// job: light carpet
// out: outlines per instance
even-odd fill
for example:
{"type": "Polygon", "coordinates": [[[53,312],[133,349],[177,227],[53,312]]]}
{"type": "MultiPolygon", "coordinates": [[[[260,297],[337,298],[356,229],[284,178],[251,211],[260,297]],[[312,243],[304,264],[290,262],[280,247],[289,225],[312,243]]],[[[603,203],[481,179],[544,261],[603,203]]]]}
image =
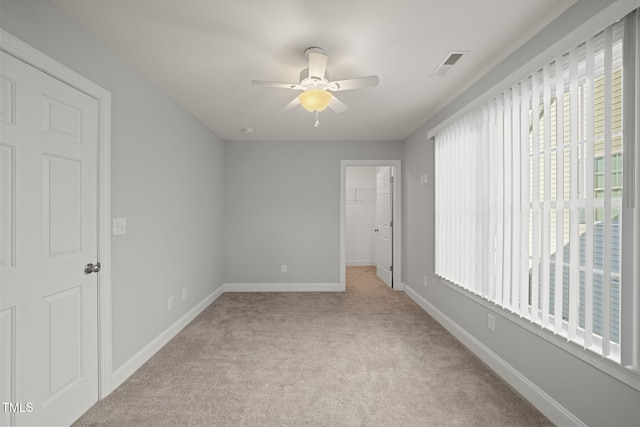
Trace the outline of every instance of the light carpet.
{"type": "Polygon", "coordinates": [[[403,293],[391,290],[377,278],[373,267],[349,267],[347,273],[347,291],[342,293],[224,293],[109,396],[95,405],[73,425],[79,426],[547,426],[553,424],[403,293]]]}

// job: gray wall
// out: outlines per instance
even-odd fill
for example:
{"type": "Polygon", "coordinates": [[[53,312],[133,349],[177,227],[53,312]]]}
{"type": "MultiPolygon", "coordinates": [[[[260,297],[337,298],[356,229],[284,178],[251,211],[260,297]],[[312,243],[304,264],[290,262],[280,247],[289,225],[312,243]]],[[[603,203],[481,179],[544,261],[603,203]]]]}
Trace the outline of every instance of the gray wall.
{"type": "Polygon", "coordinates": [[[582,0],[544,33],[525,46],[404,142],[223,142],[49,4],[41,0],[0,0],[0,25],[4,29],[109,90],[113,94],[112,141],[113,180],[112,185],[113,216],[128,218],[128,235],[113,238],[114,369],[126,361],[222,283],[338,283],[340,159],[403,159],[403,274],[404,282],[589,425],[634,425],[640,417],[640,393],[499,316],[494,335],[485,326],[487,312],[483,306],[440,284],[434,276],[433,215],[433,146],[426,141],[426,133],[435,123],[468,103],[554,40],[612,1],[582,0]],[[183,304],[179,294],[184,283],[189,283],[190,298],[183,304]],[[173,296],[176,304],[172,312],[166,310],[167,297],[173,296]],[[427,172],[429,184],[419,185],[419,176],[427,172]],[[287,263],[290,272],[283,277],[279,265],[287,263]],[[424,288],[421,281],[426,274],[430,287],[424,288]]]}
{"type": "Polygon", "coordinates": [[[242,142],[225,142],[225,254],[225,283],[339,283],[340,207],[340,160],[397,160],[402,158],[402,142],[298,142],[294,141],[276,142],[272,141],[242,142]],[[288,274],[281,273],[281,264],[288,265],[288,274]]]}
{"type": "Polygon", "coordinates": [[[611,377],[507,319],[496,316],[496,333],[491,333],[486,326],[488,310],[484,306],[440,283],[434,273],[434,152],[433,141],[427,141],[427,132],[442,119],[460,109],[549,45],[550,40],[557,40],[577,25],[606,6],[611,1],[580,0],[570,11],[522,48],[458,99],[443,109],[442,113],[427,123],[404,142],[403,181],[404,185],[403,204],[403,281],[439,310],[447,316],[589,426],[624,426],[637,425],[640,418],[640,392],[611,377]],[[428,173],[428,184],[420,185],[420,175],[428,173]],[[428,286],[423,286],[423,276],[427,276],[428,286]]]}
{"type": "Polygon", "coordinates": [[[222,284],[221,251],[222,247],[223,144],[219,138],[114,55],[108,51],[95,39],[67,18],[48,2],[39,0],[0,0],[0,27],[91,80],[112,93],[112,213],[114,217],[127,217],[129,234],[114,237],[112,255],[113,365],[114,371],[209,294],[222,284]],[[182,302],[181,293],[183,286],[188,286],[189,298],[182,302]],[[172,295],[174,300],[173,311],[167,311],[167,299],[172,295]]]}

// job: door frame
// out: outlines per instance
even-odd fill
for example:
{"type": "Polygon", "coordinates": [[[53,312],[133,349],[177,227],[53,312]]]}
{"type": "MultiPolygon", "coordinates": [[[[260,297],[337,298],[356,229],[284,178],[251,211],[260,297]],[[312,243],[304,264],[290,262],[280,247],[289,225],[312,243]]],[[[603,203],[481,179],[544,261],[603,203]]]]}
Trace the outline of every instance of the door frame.
{"type": "Polygon", "coordinates": [[[346,171],[347,167],[360,166],[382,167],[389,166],[393,168],[394,173],[394,177],[392,189],[393,208],[392,212],[393,220],[392,241],[393,257],[393,289],[403,291],[402,272],[402,230],[401,199],[402,179],[401,160],[341,160],[340,208],[340,290],[346,290],[346,171]]]}
{"type": "Polygon", "coordinates": [[[97,228],[98,248],[98,260],[101,264],[101,270],[97,277],[98,285],[98,397],[100,401],[111,392],[112,360],[112,321],[111,298],[111,140],[111,93],[2,29],[0,29],[0,50],[67,84],[93,98],[98,102],[98,156],[97,160],[98,180],[97,196],[98,208],[97,228]]]}

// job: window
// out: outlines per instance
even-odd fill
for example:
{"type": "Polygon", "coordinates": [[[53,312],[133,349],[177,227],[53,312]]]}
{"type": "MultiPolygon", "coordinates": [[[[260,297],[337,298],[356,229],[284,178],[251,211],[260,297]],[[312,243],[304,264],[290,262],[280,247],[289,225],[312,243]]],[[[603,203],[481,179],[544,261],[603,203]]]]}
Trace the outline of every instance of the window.
{"type": "MultiPolygon", "coordinates": [[[[617,199],[621,199],[622,195],[622,154],[618,152],[613,154],[612,155],[611,173],[612,185],[612,196],[617,199]]],[[[595,176],[594,189],[596,198],[600,199],[604,198],[604,179],[605,177],[604,156],[600,156],[595,159],[594,169],[595,176]]],[[[602,220],[601,215],[600,216],[597,220],[602,220]]]]}
{"type": "Polygon", "coordinates": [[[533,73],[441,131],[436,136],[436,274],[564,338],[617,363],[622,361],[622,330],[633,316],[622,317],[621,298],[623,251],[633,251],[632,239],[623,245],[624,149],[623,95],[624,91],[624,20],[621,20],[533,73]]]}

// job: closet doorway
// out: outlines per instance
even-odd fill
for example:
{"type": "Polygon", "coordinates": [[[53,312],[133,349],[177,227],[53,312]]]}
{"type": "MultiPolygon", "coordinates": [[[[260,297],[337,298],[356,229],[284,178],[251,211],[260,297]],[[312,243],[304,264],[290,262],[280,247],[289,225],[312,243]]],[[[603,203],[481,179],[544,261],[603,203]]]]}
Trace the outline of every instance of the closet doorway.
{"type": "Polygon", "coordinates": [[[341,285],[345,285],[346,266],[375,266],[378,277],[392,289],[401,289],[400,266],[400,161],[342,161],[341,234],[341,285]]]}

